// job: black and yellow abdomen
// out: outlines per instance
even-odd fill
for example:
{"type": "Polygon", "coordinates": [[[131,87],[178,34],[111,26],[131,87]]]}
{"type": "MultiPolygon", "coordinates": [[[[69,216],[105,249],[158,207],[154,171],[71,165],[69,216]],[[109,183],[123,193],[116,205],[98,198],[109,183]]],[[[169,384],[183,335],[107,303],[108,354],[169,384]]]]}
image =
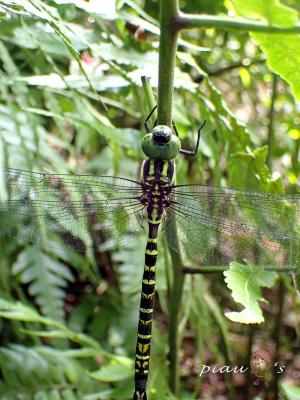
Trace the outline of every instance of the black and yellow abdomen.
{"type": "Polygon", "coordinates": [[[163,217],[165,208],[169,206],[170,202],[170,186],[173,182],[174,176],[174,162],[171,160],[167,161],[161,160],[148,160],[144,162],[143,171],[143,195],[141,201],[145,206],[149,228],[148,236],[145,254],[145,262],[142,283],[142,289],[139,313],[138,334],[136,349],[135,370],[135,391],[133,400],[146,400],[146,385],[149,371],[151,335],[154,304],[156,264],[158,252],[157,247],[157,240],[158,230],[163,217]]]}
{"type": "Polygon", "coordinates": [[[142,289],[139,313],[138,334],[136,349],[135,372],[135,379],[136,391],[140,397],[136,397],[137,400],[146,399],[146,385],[149,369],[151,336],[153,313],[154,304],[155,286],[156,261],[157,257],[157,233],[159,224],[154,225],[149,222],[149,235],[147,241],[145,256],[145,263],[142,284],[142,289]]]}

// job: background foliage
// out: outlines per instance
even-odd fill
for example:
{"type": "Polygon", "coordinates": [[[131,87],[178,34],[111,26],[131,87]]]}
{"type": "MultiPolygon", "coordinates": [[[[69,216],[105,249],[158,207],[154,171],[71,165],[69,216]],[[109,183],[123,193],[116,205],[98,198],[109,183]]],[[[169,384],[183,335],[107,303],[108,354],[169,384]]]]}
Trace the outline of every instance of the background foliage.
{"type": "MultiPolygon", "coordinates": [[[[138,177],[142,158],[140,143],[143,133],[143,122],[148,112],[140,79],[142,75],[150,76],[154,89],[157,85],[158,43],[159,37],[157,1],[51,0],[0,1],[0,163],[7,167],[65,173],[105,174],[138,177]]],[[[87,258],[69,250],[52,250],[3,239],[0,248],[1,332],[0,366],[1,370],[0,390],[1,399],[128,399],[132,391],[133,363],[144,239],[140,238],[129,246],[87,258]]],[[[197,159],[180,158],[177,163],[179,182],[210,184],[274,192],[296,192],[299,188],[299,147],[300,143],[299,88],[300,55],[298,35],[248,34],[209,29],[184,32],[180,38],[176,65],[174,118],[185,146],[192,146],[200,122],[206,119],[197,159]]],[[[254,331],[252,327],[230,322],[224,316],[224,312],[238,308],[230,296],[233,286],[221,275],[188,277],[180,322],[182,393],[184,399],[248,398],[267,395],[265,386],[253,387],[251,376],[211,374],[199,378],[201,364],[248,365],[251,349],[276,345],[279,363],[286,366],[284,374],[276,377],[269,392],[273,398],[299,399],[300,362],[299,349],[299,301],[290,277],[269,278],[262,295],[268,300],[262,307],[266,322],[254,331]]],[[[167,385],[168,257],[164,247],[159,258],[156,318],[150,384],[150,399],[173,398],[167,385]]],[[[182,11],[207,14],[236,13],[245,17],[262,19],[278,26],[292,25],[299,18],[300,4],[295,0],[270,2],[270,7],[263,7],[263,1],[199,1],[181,1],[182,11]]],[[[2,169],[0,179],[0,196],[4,185],[2,169]]]]}

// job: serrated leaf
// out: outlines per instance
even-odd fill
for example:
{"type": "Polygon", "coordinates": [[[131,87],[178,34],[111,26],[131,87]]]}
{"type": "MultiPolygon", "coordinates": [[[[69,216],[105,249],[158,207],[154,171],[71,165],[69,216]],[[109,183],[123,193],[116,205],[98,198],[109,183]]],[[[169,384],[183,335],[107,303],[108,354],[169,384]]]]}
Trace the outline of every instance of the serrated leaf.
{"type": "Polygon", "coordinates": [[[261,323],[265,321],[259,303],[261,301],[265,301],[261,294],[261,288],[266,287],[270,288],[274,285],[276,278],[276,273],[266,271],[262,268],[251,264],[243,265],[235,262],[231,262],[229,270],[224,272],[225,280],[228,287],[232,292],[232,296],[236,302],[241,304],[245,308],[239,312],[229,312],[225,314],[227,318],[234,322],[244,323],[248,324],[261,323]]]}
{"type": "Polygon", "coordinates": [[[300,35],[278,34],[263,34],[253,33],[252,36],[267,56],[267,64],[269,68],[278,74],[291,85],[291,89],[296,99],[300,99],[300,35]]]}
{"type": "Polygon", "coordinates": [[[289,7],[284,5],[278,0],[254,0],[250,1],[240,0],[231,0],[237,13],[243,17],[252,18],[265,19],[271,25],[280,26],[284,27],[293,26],[296,22],[298,18],[297,11],[289,7]]]}
{"type": "MultiPolygon", "coordinates": [[[[268,67],[273,71],[278,74],[291,85],[291,89],[296,99],[300,99],[300,36],[296,34],[284,34],[252,33],[251,35],[266,55],[268,67]]],[[[284,27],[288,26],[292,26],[297,22],[298,16],[297,12],[289,7],[284,6],[277,0],[263,1],[265,0],[258,0],[247,2],[240,0],[232,0],[234,7],[232,7],[238,14],[247,17],[259,16],[265,19],[271,24],[284,27]]]]}

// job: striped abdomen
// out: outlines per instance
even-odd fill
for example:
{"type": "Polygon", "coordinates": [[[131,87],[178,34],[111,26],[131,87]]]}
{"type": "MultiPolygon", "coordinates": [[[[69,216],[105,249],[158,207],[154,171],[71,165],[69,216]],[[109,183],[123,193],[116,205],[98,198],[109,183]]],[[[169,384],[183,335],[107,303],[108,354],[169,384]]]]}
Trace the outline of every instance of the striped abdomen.
{"type": "Polygon", "coordinates": [[[135,391],[133,399],[136,400],[143,400],[147,399],[146,392],[146,385],[149,371],[150,351],[151,335],[153,314],[155,287],[156,259],[157,259],[157,235],[159,224],[153,224],[149,222],[149,234],[146,247],[145,256],[145,263],[142,284],[142,289],[140,307],[139,313],[138,334],[136,349],[135,370],[135,391]]]}
{"type": "Polygon", "coordinates": [[[149,232],[145,254],[145,262],[142,285],[142,289],[139,315],[138,334],[136,350],[135,369],[135,390],[133,400],[147,400],[146,386],[149,370],[151,336],[155,289],[155,280],[157,253],[157,236],[159,227],[165,210],[170,204],[170,187],[173,182],[174,176],[174,162],[161,160],[148,160],[144,162],[143,171],[143,195],[140,202],[145,205],[147,213],[147,218],[149,226],[149,232]]]}

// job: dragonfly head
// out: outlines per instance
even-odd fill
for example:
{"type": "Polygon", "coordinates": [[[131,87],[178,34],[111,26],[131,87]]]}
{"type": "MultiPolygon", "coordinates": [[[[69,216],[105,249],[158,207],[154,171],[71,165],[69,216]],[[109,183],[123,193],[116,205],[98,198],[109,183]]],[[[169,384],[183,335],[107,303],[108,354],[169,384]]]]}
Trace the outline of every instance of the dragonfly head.
{"type": "Polygon", "coordinates": [[[144,136],[142,144],[142,148],[145,155],[151,159],[155,159],[168,160],[175,158],[179,154],[181,146],[180,140],[172,132],[171,128],[165,125],[156,125],[150,133],[144,136]]]}
{"type": "Polygon", "coordinates": [[[167,143],[171,140],[172,132],[172,130],[167,126],[162,125],[158,125],[153,128],[152,135],[153,141],[159,145],[163,145],[167,143]]]}

